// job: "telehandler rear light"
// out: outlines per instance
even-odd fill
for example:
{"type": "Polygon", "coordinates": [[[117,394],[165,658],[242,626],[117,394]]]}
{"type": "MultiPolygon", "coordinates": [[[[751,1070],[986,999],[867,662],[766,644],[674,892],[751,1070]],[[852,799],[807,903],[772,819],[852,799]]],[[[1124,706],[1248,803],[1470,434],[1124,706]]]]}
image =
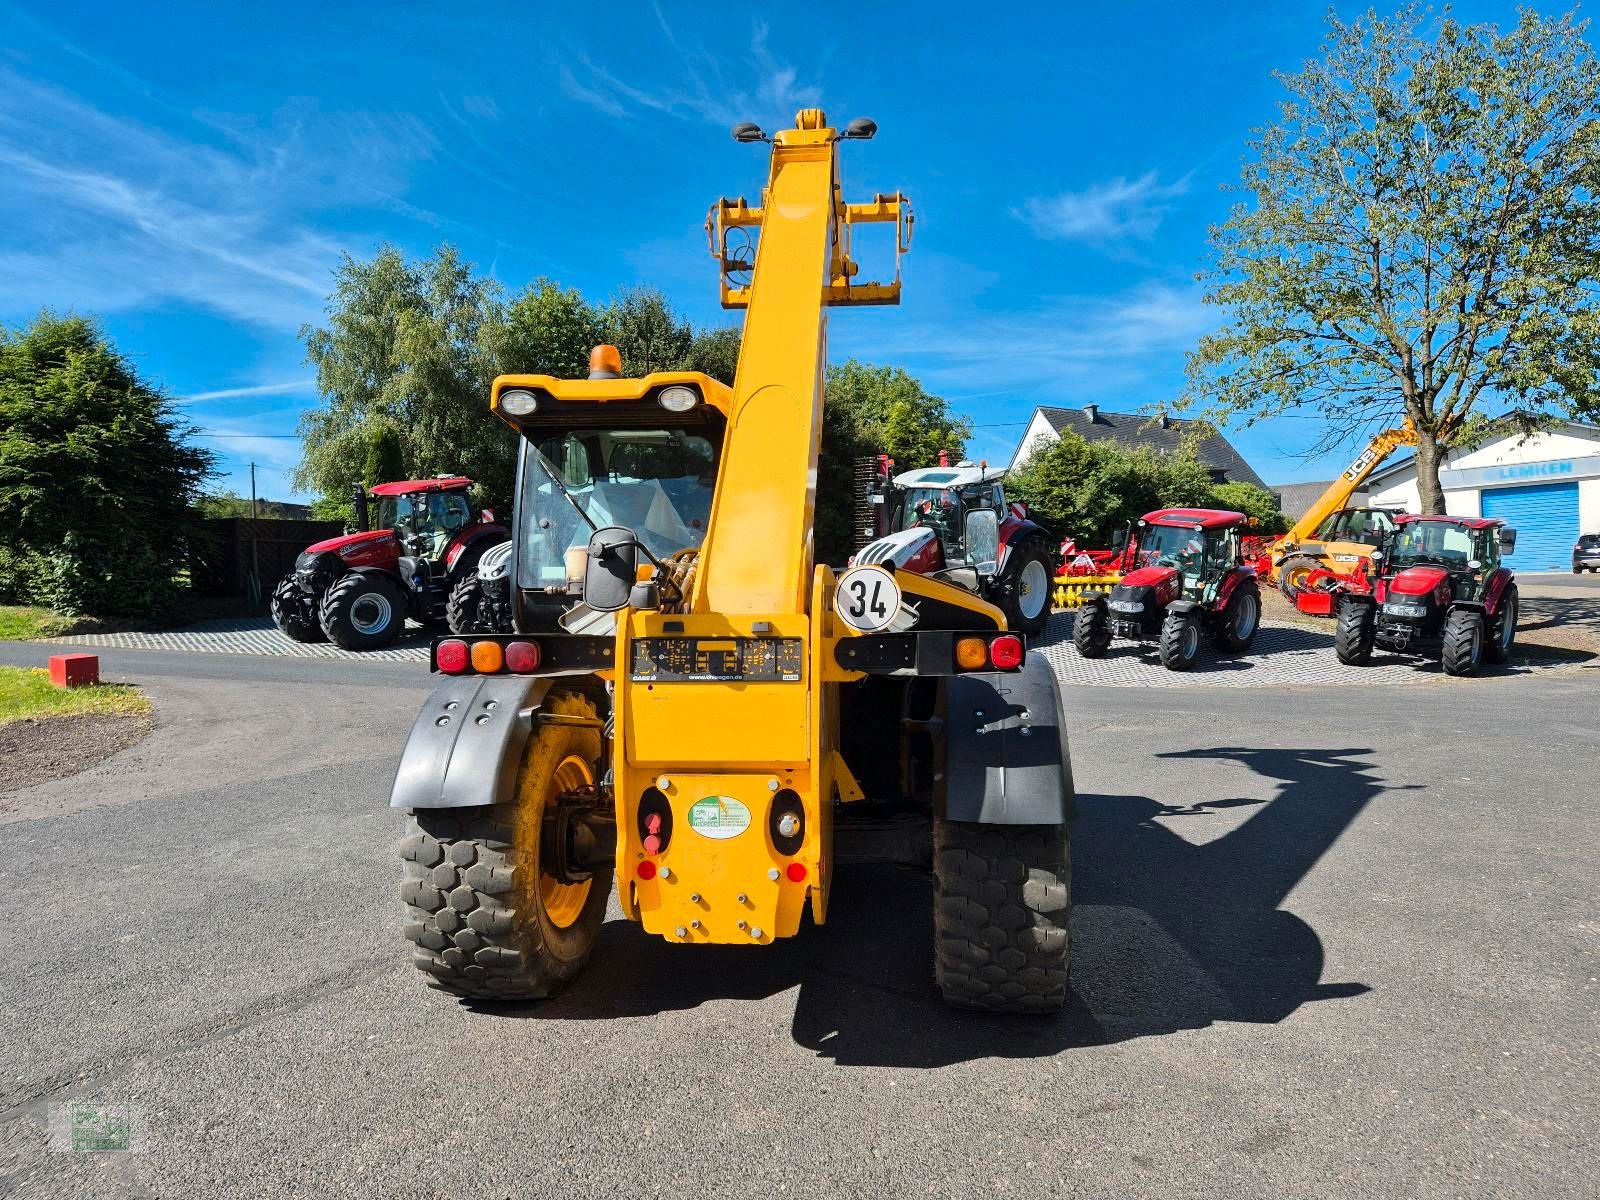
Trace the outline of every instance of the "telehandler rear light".
{"type": "Polygon", "coordinates": [[[796,883],[803,882],[806,878],[808,873],[805,865],[798,862],[792,862],[787,866],[786,871],[787,878],[791,881],[796,883]]]}
{"type": "Polygon", "coordinates": [[[1021,639],[1013,635],[1002,635],[991,642],[989,648],[990,657],[994,667],[1001,670],[1012,670],[1021,665],[1024,657],[1024,648],[1021,639]]]}
{"type": "Polygon", "coordinates": [[[438,643],[435,654],[436,662],[439,671],[446,674],[461,674],[466,672],[470,665],[470,657],[468,645],[464,641],[454,640],[446,640],[438,643]]]}
{"type": "Polygon", "coordinates": [[[657,865],[654,861],[648,860],[644,860],[637,865],[636,874],[639,879],[647,881],[655,878],[657,874],[657,865]]]}
{"type": "Polygon", "coordinates": [[[541,659],[539,647],[536,643],[521,641],[514,641],[505,646],[505,668],[514,673],[530,673],[538,669],[541,659]]]}
{"type": "Polygon", "coordinates": [[[505,659],[504,652],[498,642],[486,641],[478,641],[471,646],[471,663],[473,670],[479,673],[490,674],[500,671],[504,665],[505,659]]]}
{"type": "Polygon", "coordinates": [[[963,670],[980,670],[987,665],[989,658],[988,647],[984,639],[976,637],[966,637],[958,640],[955,649],[957,667],[963,670]]]}

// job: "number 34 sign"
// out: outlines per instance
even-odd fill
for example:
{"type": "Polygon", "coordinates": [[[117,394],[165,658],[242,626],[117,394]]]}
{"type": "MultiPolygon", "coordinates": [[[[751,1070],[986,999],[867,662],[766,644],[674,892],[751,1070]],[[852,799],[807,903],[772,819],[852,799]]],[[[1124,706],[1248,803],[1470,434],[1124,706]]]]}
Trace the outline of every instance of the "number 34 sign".
{"type": "Polygon", "coordinates": [[[835,611],[845,624],[860,632],[875,633],[888,629],[901,611],[901,590],[891,574],[877,566],[860,566],[848,570],[840,576],[834,598],[835,611]]]}

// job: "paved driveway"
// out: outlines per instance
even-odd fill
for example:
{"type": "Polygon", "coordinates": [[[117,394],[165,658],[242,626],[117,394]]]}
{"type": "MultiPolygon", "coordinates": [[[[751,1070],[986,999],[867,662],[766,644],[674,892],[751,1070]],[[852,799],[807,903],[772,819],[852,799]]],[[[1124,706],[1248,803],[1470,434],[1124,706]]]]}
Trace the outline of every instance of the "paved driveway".
{"type": "MultiPolygon", "coordinates": [[[[860,868],[840,876],[830,924],[768,950],[670,948],[614,918],[586,975],[554,1003],[496,1009],[465,1005],[421,986],[398,933],[397,817],[384,807],[391,771],[427,679],[412,665],[106,650],[105,672],[147,685],[162,723],[150,740],[88,774],[0,800],[10,935],[0,986],[0,1191],[27,1196],[1152,1196],[1595,1196],[1597,1116],[1597,841],[1592,809],[1598,670],[1452,686],[1219,690],[1068,689],[1082,815],[1076,830],[1073,1001],[1060,1018],[999,1020],[944,1010],[931,988],[929,884],[914,872],[860,868]],[[138,1105],[149,1130],[144,1150],[123,1156],[45,1152],[50,1103],[116,1101],[138,1105]]],[[[0,661],[37,661],[48,648],[0,646],[0,661]]]]}

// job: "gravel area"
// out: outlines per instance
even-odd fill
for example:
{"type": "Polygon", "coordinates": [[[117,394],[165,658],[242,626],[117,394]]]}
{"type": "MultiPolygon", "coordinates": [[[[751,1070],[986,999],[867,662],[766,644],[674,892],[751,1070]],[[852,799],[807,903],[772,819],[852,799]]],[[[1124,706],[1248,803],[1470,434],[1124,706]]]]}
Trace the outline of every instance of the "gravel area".
{"type": "Polygon", "coordinates": [[[0,776],[0,811],[9,806],[5,798],[27,788],[81,772],[142,741],[155,725],[150,713],[120,714],[85,714],[18,720],[0,726],[0,762],[5,764],[0,776]]]}

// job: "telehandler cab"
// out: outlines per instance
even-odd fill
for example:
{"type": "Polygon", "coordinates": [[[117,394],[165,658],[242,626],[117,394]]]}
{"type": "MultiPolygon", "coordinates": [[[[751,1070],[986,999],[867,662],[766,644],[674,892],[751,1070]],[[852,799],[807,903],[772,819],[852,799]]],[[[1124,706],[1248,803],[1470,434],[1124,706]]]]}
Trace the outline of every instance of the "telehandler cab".
{"type": "MultiPolygon", "coordinates": [[[[900,253],[909,248],[911,206],[900,193],[849,205],[839,189],[838,146],[877,132],[869,120],[837,130],[814,108],[771,137],[752,124],[734,129],[739,142],[771,142],[770,176],[759,204],[722,199],[707,220],[725,307],[748,310],[734,387],[690,371],[625,378],[611,348],[599,348],[588,380],[503,376],[494,383],[490,408],[522,436],[511,586],[517,633],[444,638],[433,646],[432,668],[445,676],[419,714],[397,773],[391,804],[408,811],[402,891],[415,960],[434,985],[465,997],[547,997],[572,978],[590,957],[614,881],[624,916],[671,943],[765,946],[825,917],[839,855],[915,858],[914,846],[932,841],[935,981],[951,1005],[1010,1011],[1052,1011],[1066,996],[1069,944],[1068,829],[1075,802],[1059,690],[1049,665],[1006,628],[1002,611],[955,584],[872,564],[839,572],[811,561],[828,306],[898,303],[900,253]],[[892,283],[859,283],[850,234],[871,221],[896,226],[896,270],[892,283]],[[581,602],[558,633],[535,632],[530,616],[545,588],[580,579],[581,602]],[[640,441],[624,470],[602,444],[603,472],[578,429],[640,441]],[[651,496],[610,492],[647,479],[651,496]],[[708,498],[703,530],[691,517],[708,498]]],[[[996,513],[970,512],[964,538],[968,559],[991,571],[999,552],[996,513]]]]}

